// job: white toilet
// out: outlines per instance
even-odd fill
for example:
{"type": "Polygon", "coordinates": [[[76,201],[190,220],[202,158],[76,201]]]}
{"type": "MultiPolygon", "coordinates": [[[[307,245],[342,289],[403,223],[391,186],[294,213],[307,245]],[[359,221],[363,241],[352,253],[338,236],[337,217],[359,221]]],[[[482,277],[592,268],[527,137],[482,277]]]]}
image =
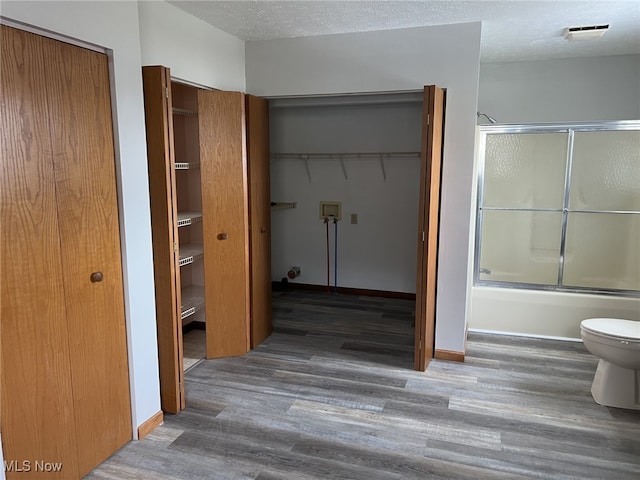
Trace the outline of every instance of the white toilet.
{"type": "Polygon", "coordinates": [[[591,390],[592,396],[597,403],[602,405],[621,408],[640,410],[640,321],[606,318],[592,318],[581,321],[581,336],[585,346],[592,354],[600,358],[595,375],[591,390]]]}

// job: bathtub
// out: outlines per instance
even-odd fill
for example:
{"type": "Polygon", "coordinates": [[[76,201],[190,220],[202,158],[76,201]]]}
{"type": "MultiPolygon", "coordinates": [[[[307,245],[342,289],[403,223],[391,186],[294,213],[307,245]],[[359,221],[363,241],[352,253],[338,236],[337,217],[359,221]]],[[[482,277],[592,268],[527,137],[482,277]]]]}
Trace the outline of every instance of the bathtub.
{"type": "Polygon", "coordinates": [[[468,325],[469,331],[478,331],[575,340],[580,341],[580,322],[586,318],[599,317],[611,317],[634,320],[640,320],[640,298],[561,292],[517,289],[493,287],[473,286],[471,290],[471,306],[468,325]]]}

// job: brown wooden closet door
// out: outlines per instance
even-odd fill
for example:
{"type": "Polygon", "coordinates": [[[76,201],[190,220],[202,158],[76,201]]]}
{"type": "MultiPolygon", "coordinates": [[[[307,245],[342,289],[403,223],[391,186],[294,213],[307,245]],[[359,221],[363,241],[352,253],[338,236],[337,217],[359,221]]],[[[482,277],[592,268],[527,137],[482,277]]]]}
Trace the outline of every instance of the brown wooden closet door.
{"type": "Polygon", "coordinates": [[[179,256],[175,250],[178,239],[177,223],[173,212],[177,212],[176,183],[174,171],[173,128],[170,69],[160,66],[143,67],[143,80],[145,103],[145,112],[153,246],[156,310],[161,398],[162,411],[176,413],[185,408],[183,373],[183,348],[182,324],[180,314],[179,256]]]}
{"type": "MultiPolygon", "coordinates": [[[[2,355],[1,388],[2,403],[1,426],[5,461],[17,460],[22,468],[22,461],[39,459],[54,462],[65,462],[61,473],[42,473],[41,477],[67,479],[79,477],[75,434],[76,426],[69,360],[69,330],[66,320],[62,266],[49,118],[51,114],[46,96],[46,85],[49,81],[43,51],[45,41],[42,37],[0,25],[2,31],[0,80],[1,168],[0,172],[1,290],[0,338],[2,355]]],[[[26,474],[7,471],[7,478],[32,478],[37,475],[32,471],[26,474]]]]}
{"type": "MultiPolygon", "coordinates": [[[[2,216],[2,427],[7,459],[63,462],[62,479],[81,477],[132,438],[122,280],[107,56],[2,26],[2,216]]],[[[42,472],[49,479],[53,474],[42,472]]]]}
{"type": "Polygon", "coordinates": [[[198,108],[202,194],[202,219],[203,223],[206,329],[207,359],[244,354],[249,351],[249,280],[248,261],[249,257],[245,117],[245,104],[244,95],[238,92],[198,91],[198,108]]]}
{"type": "Polygon", "coordinates": [[[444,91],[436,86],[425,86],[423,105],[420,189],[418,229],[418,241],[415,332],[414,369],[424,371],[433,355],[434,349],[438,241],[439,229],[440,194],[443,135],[444,129],[444,91]]]}
{"type": "Polygon", "coordinates": [[[246,95],[246,113],[248,154],[250,249],[251,305],[251,348],[255,348],[272,333],[271,290],[271,235],[270,178],[269,121],[268,100],[250,95],[246,95]]]}
{"type": "Polygon", "coordinates": [[[79,470],[84,475],[131,439],[131,422],[118,211],[116,188],[108,61],[106,55],[55,41],[46,41],[44,54],[48,72],[46,84],[50,103],[50,124],[57,196],[63,279],[67,309],[74,408],[77,430],[79,470]]]}

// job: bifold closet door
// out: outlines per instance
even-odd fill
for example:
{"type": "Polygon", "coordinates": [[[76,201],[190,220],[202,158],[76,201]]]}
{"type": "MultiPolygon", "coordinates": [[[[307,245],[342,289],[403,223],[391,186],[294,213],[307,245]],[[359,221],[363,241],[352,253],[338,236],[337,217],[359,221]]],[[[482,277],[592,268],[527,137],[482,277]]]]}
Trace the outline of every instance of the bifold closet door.
{"type": "Polygon", "coordinates": [[[170,69],[162,66],[147,66],[142,68],[144,93],[148,162],[154,267],[156,312],[161,400],[162,411],[176,413],[185,408],[185,400],[183,374],[183,354],[181,310],[181,297],[179,275],[179,255],[175,248],[179,237],[176,217],[177,207],[176,182],[174,170],[174,151],[171,80],[170,69]]]}
{"type": "MultiPolygon", "coordinates": [[[[131,425],[120,250],[107,56],[3,26],[1,85],[2,158],[1,183],[2,259],[1,270],[2,430],[5,460],[32,461],[29,476],[70,479],[82,477],[131,438],[131,425]],[[35,460],[63,464],[59,473],[35,472],[35,460]]],[[[15,468],[7,472],[9,479],[21,476],[15,468]]]]}
{"type": "Polygon", "coordinates": [[[47,84],[51,108],[52,151],[56,185],[63,279],[66,303],[66,319],[69,331],[69,347],[80,474],[85,474],[131,439],[130,401],[118,211],[115,176],[115,158],[113,138],[108,61],[106,55],[60,42],[46,41],[45,56],[49,69],[47,84]]]}
{"type": "Polygon", "coordinates": [[[434,349],[438,241],[439,229],[440,194],[445,98],[444,91],[436,86],[425,86],[423,101],[421,159],[420,189],[419,204],[416,300],[414,366],[415,370],[424,371],[433,355],[434,349]]]}
{"type": "Polygon", "coordinates": [[[271,233],[270,176],[269,121],[269,109],[268,100],[246,94],[246,116],[248,155],[250,247],[251,317],[251,348],[255,348],[272,334],[271,287],[271,233]]]}
{"type": "Polygon", "coordinates": [[[249,349],[249,265],[247,179],[245,117],[245,95],[239,92],[210,91],[200,90],[198,94],[198,109],[202,194],[202,220],[203,224],[205,292],[207,359],[246,354],[249,349]]]}
{"type": "MultiPolygon", "coordinates": [[[[22,468],[22,460],[43,459],[53,462],[64,462],[64,471],[58,474],[49,474],[49,478],[79,478],[76,441],[74,434],[76,427],[69,360],[69,329],[66,319],[65,292],[62,275],[62,262],[50,128],[51,114],[47,99],[47,71],[43,54],[45,40],[41,37],[0,25],[2,31],[0,81],[1,92],[0,115],[2,141],[1,184],[1,299],[0,336],[2,356],[1,386],[2,410],[0,418],[5,461],[17,460],[22,468]]],[[[20,473],[12,473],[11,468],[6,471],[8,478],[19,477],[20,473]]]]}

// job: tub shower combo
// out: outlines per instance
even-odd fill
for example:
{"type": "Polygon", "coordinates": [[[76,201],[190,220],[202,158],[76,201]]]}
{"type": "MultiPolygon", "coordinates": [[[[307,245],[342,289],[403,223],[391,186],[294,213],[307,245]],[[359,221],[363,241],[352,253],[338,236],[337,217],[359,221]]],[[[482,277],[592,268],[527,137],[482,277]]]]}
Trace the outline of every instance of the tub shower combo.
{"type": "MultiPolygon", "coordinates": [[[[601,359],[591,391],[597,403],[616,407],[640,409],[640,309],[637,302],[640,297],[640,121],[626,121],[592,124],[550,125],[486,125],[479,129],[478,186],[474,272],[474,289],[509,289],[517,299],[518,292],[528,291],[541,304],[553,305],[563,295],[576,303],[577,311],[600,313],[582,321],[571,320],[566,336],[577,337],[578,330],[588,350],[601,359]],[[604,315],[597,301],[610,307],[617,301],[626,308],[615,309],[604,315]],[[593,310],[580,309],[581,299],[587,299],[593,310]],[[628,318],[610,318],[621,313],[628,318]]],[[[534,324],[526,328],[539,333],[534,324]]],[[[535,323],[534,315],[528,321],[535,323]]]]}

